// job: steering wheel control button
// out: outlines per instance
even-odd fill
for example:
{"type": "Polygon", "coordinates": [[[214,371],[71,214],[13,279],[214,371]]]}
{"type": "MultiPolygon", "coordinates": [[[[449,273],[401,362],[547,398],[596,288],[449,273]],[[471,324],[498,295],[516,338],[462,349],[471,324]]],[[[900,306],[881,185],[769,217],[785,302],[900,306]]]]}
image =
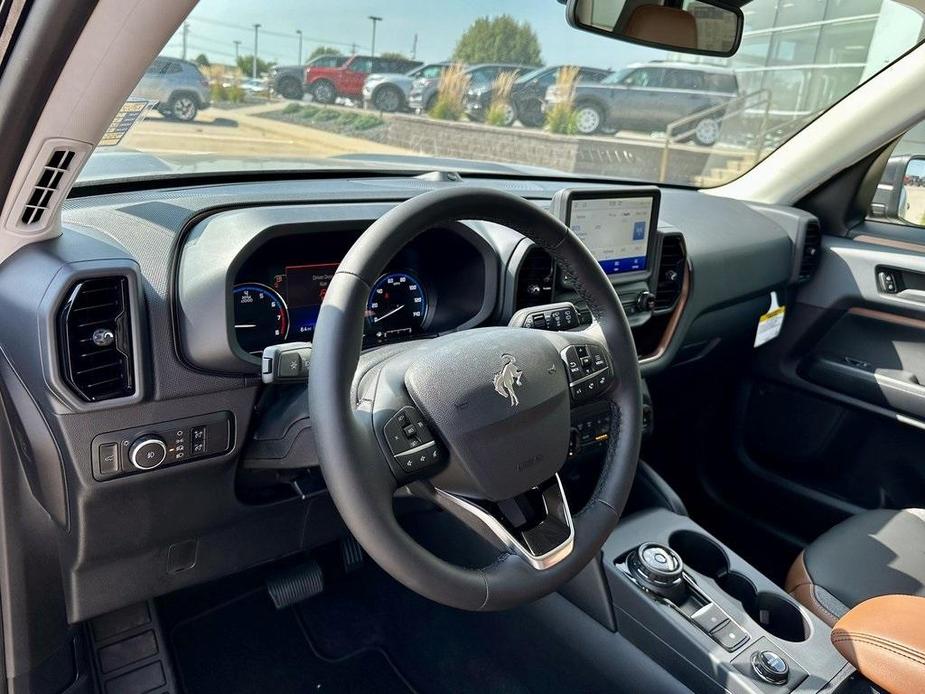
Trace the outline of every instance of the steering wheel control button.
{"type": "Polygon", "coordinates": [[[709,634],[718,628],[726,624],[730,619],[728,615],[719,607],[714,603],[711,602],[701,608],[691,615],[690,619],[705,632],[709,634]]]}
{"type": "Polygon", "coordinates": [[[580,322],[578,311],[573,304],[566,302],[530,308],[519,311],[510,319],[509,326],[554,331],[570,330],[579,326],[580,322]]]}
{"type": "Polygon", "coordinates": [[[728,651],[733,651],[745,644],[750,638],[748,634],[735,622],[731,620],[713,630],[710,635],[718,644],[728,651]]]}
{"type": "Polygon", "coordinates": [[[415,407],[405,406],[385,424],[384,434],[398,470],[404,475],[415,474],[434,465],[442,464],[445,459],[442,449],[438,445],[420,413],[415,407]]]}
{"type": "Polygon", "coordinates": [[[613,375],[604,350],[600,345],[591,345],[571,346],[562,351],[561,356],[565,363],[570,385],[570,391],[573,402],[580,402],[592,399],[608,389],[613,384],[613,375]]]}
{"type": "Polygon", "coordinates": [[[164,441],[158,437],[152,436],[140,438],[134,442],[129,451],[129,458],[133,466],[139,470],[150,470],[156,468],[162,464],[167,457],[167,447],[164,441]]]}
{"type": "Polygon", "coordinates": [[[778,685],[783,685],[787,683],[790,671],[789,665],[784,658],[774,651],[770,650],[763,650],[753,654],[751,658],[751,663],[754,673],[761,679],[771,684],[778,685]]]}

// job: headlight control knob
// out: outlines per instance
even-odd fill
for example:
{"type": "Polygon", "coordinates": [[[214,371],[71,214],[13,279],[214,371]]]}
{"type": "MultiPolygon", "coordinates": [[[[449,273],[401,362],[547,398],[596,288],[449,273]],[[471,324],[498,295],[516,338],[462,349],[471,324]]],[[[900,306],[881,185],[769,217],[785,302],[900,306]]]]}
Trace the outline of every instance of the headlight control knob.
{"type": "Polygon", "coordinates": [[[150,470],[156,468],[162,464],[166,458],[167,454],[167,449],[166,445],[162,439],[156,436],[151,435],[138,438],[132,445],[129,451],[129,459],[135,468],[141,470],[150,470]]]}
{"type": "Polygon", "coordinates": [[[635,303],[637,311],[642,312],[649,312],[655,309],[656,295],[650,291],[641,291],[636,298],[635,303]]]}

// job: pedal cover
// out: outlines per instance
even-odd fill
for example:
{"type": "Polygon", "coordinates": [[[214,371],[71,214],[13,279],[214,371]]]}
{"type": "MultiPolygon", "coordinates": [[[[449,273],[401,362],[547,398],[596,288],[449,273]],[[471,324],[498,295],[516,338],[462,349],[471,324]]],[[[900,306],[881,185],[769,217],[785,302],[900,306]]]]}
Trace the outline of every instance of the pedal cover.
{"type": "Polygon", "coordinates": [[[267,589],[276,609],[282,609],[295,604],[322,593],[324,589],[324,582],[322,570],[316,561],[310,559],[308,562],[267,579],[267,589]]]}
{"type": "Polygon", "coordinates": [[[344,570],[347,574],[362,567],[364,563],[364,554],[362,549],[358,542],[352,535],[349,535],[341,541],[341,548],[344,570]]]}

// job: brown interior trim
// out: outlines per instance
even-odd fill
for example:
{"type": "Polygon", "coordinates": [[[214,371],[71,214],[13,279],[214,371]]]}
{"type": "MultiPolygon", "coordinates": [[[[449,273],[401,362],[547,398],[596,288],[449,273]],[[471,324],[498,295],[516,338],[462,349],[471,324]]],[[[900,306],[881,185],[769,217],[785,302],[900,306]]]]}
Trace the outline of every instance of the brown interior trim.
{"type": "Polygon", "coordinates": [[[910,242],[865,234],[862,234],[852,238],[854,241],[893,248],[894,249],[908,251],[916,253],[925,253],[925,244],[910,242]]]}
{"type": "Polygon", "coordinates": [[[925,320],[917,319],[877,310],[860,307],[854,307],[848,310],[849,315],[850,314],[859,316],[874,320],[905,326],[925,331],[925,320]]]}
{"type": "Polygon", "coordinates": [[[664,355],[676,333],[681,318],[689,296],[693,272],[691,264],[687,261],[680,295],[676,306],[671,316],[671,318],[655,351],[639,359],[640,365],[644,365],[657,360],[664,355]]]}

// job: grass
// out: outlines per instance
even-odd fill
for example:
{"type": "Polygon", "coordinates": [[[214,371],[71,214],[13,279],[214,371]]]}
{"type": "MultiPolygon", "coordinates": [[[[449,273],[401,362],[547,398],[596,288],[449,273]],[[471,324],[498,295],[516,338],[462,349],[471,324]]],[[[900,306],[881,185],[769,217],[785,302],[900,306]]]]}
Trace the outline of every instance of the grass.
{"type": "Polygon", "coordinates": [[[464,73],[464,66],[460,63],[454,63],[442,72],[438,87],[438,94],[434,106],[430,109],[429,114],[432,118],[443,120],[450,120],[455,121],[460,119],[464,112],[464,102],[469,83],[469,76],[464,73]]]}
{"type": "Polygon", "coordinates": [[[495,80],[493,84],[493,96],[492,101],[486,114],[486,123],[490,125],[501,126],[508,126],[512,124],[505,122],[510,106],[510,97],[514,83],[517,77],[515,73],[510,71],[506,72],[502,72],[495,80]]]}
{"type": "Polygon", "coordinates": [[[573,135],[577,133],[577,116],[574,105],[579,68],[575,66],[564,66],[558,70],[555,88],[558,99],[554,105],[547,111],[545,127],[550,133],[573,135]]]}

